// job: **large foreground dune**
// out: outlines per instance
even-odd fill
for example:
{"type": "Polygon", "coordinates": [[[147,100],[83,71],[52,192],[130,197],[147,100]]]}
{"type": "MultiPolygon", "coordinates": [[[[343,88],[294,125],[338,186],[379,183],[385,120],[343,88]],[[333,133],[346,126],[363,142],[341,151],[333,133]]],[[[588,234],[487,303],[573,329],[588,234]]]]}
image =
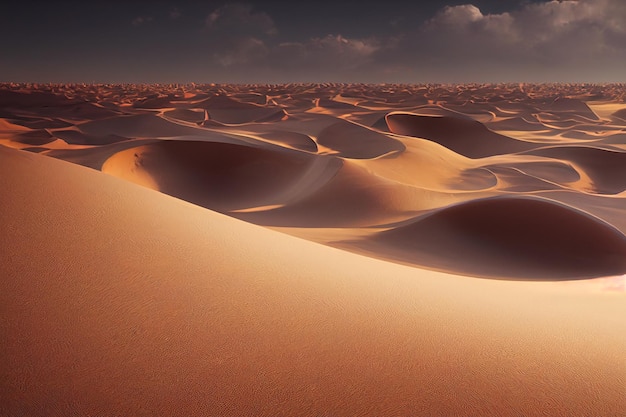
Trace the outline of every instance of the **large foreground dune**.
{"type": "Polygon", "coordinates": [[[586,86],[184,86],[4,86],[0,90],[0,285],[0,415],[171,416],[237,415],[368,416],[503,416],[623,416],[626,412],[626,182],[621,162],[626,151],[623,92],[617,85],[586,92],[586,86]]]}

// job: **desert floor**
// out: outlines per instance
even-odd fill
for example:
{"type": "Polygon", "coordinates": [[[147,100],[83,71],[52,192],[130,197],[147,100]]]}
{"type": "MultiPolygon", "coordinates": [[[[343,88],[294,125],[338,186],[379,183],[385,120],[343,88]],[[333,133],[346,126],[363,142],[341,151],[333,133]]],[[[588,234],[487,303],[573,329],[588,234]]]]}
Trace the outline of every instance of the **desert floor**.
{"type": "Polygon", "coordinates": [[[208,415],[323,416],[625,416],[626,412],[626,86],[618,85],[41,85],[3,84],[0,88],[0,416],[203,416],[208,415]]]}

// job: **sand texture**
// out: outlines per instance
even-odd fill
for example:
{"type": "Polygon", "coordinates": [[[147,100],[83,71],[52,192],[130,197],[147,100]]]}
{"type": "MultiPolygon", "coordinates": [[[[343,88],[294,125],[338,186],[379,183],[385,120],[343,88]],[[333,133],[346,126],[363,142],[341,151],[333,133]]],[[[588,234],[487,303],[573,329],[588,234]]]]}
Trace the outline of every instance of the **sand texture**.
{"type": "Polygon", "coordinates": [[[624,416],[626,409],[626,88],[618,85],[142,85],[40,85],[0,84],[0,416],[624,416]]]}

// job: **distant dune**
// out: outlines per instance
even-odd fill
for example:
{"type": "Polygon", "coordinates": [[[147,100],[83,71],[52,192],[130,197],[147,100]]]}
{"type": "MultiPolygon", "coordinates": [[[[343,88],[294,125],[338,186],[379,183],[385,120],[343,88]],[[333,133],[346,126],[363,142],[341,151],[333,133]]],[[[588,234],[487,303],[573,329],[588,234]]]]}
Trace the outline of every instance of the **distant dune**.
{"type": "Polygon", "coordinates": [[[387,416],[622,416],[626,414],[626,108],[624,86],[506,85],[436,86],[330,84],[171,86],[4,85],[0,85],[0,307],[0,416],[60,415],[101,416],[339,416],[364,415],[387,416]]]}

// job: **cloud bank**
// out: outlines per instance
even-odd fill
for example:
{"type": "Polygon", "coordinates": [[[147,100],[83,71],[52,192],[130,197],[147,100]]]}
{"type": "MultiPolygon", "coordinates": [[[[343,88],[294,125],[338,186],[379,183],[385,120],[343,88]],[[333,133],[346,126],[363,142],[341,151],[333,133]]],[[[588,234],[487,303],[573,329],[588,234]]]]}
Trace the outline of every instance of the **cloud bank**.
{"type": "Polygon", "coordinates": [[[621,80],[626,57],[626,2],[621,0],[555,0],[541,3],[527,3],[514,10],[497,14],[486,14],[472,4],[445,7],[429,20],[415,23],[412,29],[389,36],[375,34],[366,38],[351,38],[340,33],[322,34],[304,41],[295,41],[282,37],[272,17],[243,4],[229,4],[214,11],[206,17],[206,35],[213,40],[207,64],[228,70],[234,77],[245,75],[253,65],[260,77],[270,74],[285,81],[313,80],[344,81],[359,81],[370,79],[398,82],[440,81],[445,82],[496,81],[580,81],[595,79],[602,81],[621,80]]]}

